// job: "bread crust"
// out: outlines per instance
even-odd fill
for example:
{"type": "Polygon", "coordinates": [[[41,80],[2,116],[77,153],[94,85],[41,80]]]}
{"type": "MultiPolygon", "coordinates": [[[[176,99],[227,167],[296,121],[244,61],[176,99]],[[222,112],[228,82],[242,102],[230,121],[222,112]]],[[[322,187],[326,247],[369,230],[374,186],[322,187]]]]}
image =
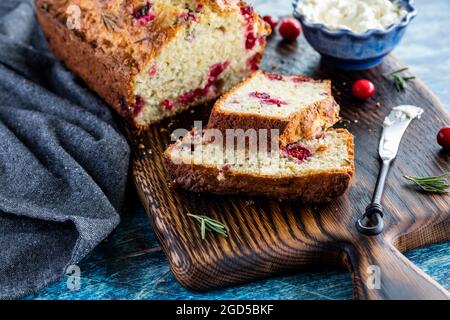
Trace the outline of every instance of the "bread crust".
{"type": "Polygon", "coordinates": [[[354,172],[354,146],[353,137],[346,129],[336,129],[335,131],[345,136],[344,140],[347,147],[349,166],[347,170],[334,170],[325,172],[322,170],[311,170],[311,174],[293,177],[291,176],[273,176],[269,177],[265,176],[229,171],[222,172],[224,179],[218,179],[219,171],[217,167],[211,165],[187,164],[182,163],[178,164],[173,162],[170,157],[171,151],[176,145],[171,145],[164,154],[164,156],[169,173],[175,178],[174,181],[176,185],[188,190],[196,192],[209,192],[219,194],[236,194],[261,195],[277,199],[288,200],[297,200],[310,203],[320,203],[330,201],[336,197],[342,195],[348,188],[351,182],[354,172]]]}
{"type": "MultiPolygon", "coordinates": [[[[331,83],[328,79],[324,81],[308,80],[314,82],[325,82],[331,95],[318,102],[311,104],[286,118],[279,118],[271,116],[261,116],[242,113],[230,112],[221,108],[221,105],[231,96],[252,80],[253,78],[262,73],[269,75],[272,73],[260,70],[254,72],[242,82],[220,98],[213,107],[207,127],[221,130],[225,135],[226,129],[241,129],[245,130],[252,129],[266,129],[270,133],[270,129],[278,129],[280,146],[284,146],[293,143],[303,138],[312,138],[321,133],[323,128],[328,128],[335,124],[339,119],[339,106],[335,101],[331,94],[331,83]]],[[[302,74],[297,76],[304,77],[302,74]]]]}
{"type": "MultiPolygon", "coordinates": [[[[164,14],[156,17],[156,20],[142,28],[133,21],[132,8],[135,0],[102,2],[83,0],[35,0],[37,18],[48,41],[49,48],[71,71],[82,79],[86,84],[132,124],[140,129],[144,129],[149,125],[136,122],[133,113],[134,107],[138,102],[133,90],[133,80],[164,48],[175,36],[185,28],[182,24],[173,25],[166,22],[175,20],[179,12],[171,8],[165,8],[164,14]],[[81,9],[80,29],[69,30],[66,25],[67,11],[71,4],[81,9]],[[114,16],[118,21],[116,29],[112,30],[108,28],[104,21],[105,13],[114,16]]],[[[214,0],[199,0],[198,3],[208,6],[215,12],[219,14],[225,14],[237,9],[228,4],[221,6],[214,0]]],[[[265,23],[259,23],[259,32],[263,34],[269,34],[268,27],[265,23]]],[[[254,17],[262,21],[255,11],[254,17]]],[[[237,6],[243,6],[244,2],[239,2],[237,6]]]]}

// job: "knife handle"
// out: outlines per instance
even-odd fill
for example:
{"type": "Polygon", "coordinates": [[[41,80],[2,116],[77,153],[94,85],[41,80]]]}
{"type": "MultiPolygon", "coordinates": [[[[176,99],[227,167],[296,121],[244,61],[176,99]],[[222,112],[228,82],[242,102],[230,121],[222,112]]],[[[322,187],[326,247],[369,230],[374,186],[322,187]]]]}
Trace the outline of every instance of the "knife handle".
{"type": "Polygon", "coordinates": [[[384,212],[381,204],[381,200],[387,175],[389,171],[391,160],[383,160],[382,164],[377,180],[371,203],[366,207],[366,210],[363,216],[357,220],[356,225],[357,230],[362,234],[371,236],[380,234],[382,231],[384,226],[383,219],[384,212]]]}
{"type": "Polygon", "coordinates": [[[380,204],[381,202],[382,195],[384,190],[385,182],[390,168],[391,160],[384,160],[383,159],[381,168],[378,177],[372,199],[372,204],[380,204]]]}

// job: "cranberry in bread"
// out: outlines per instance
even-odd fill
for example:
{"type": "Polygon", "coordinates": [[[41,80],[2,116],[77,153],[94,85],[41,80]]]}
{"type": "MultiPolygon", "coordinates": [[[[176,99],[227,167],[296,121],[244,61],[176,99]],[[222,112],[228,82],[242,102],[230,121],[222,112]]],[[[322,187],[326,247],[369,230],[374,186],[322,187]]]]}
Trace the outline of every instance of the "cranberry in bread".
{"type": "Polygon", "coordinates": [[[223,0],[35,0],[38,19],[48,41],[50,49],[76,74],[121,114],[138,127],[143,127],[193,106],[216,98],[246,77],[250,71],[257,69],[265,44],[265,38],[270,32],[268,26],[249,5],[241,1],[223,0]]]}
{"type": "Polygon", "coordinates": [[[215,128],[224,132],[228,129],[241,129],[245,130],[252,129],[279,129],[279,141],[281,145],[286,145],[297,141],[302,138],[311,138],[318,137],[323,131],[336,123],[339,118],[339,106],[335,101],[331,93],[331,84],[330,80],[320,81],[301,75],[293,75],[289,76],[265,72],[260,70],[252,73],[249,77],[226,94],[214,104],[207,128],[215,128]]]}

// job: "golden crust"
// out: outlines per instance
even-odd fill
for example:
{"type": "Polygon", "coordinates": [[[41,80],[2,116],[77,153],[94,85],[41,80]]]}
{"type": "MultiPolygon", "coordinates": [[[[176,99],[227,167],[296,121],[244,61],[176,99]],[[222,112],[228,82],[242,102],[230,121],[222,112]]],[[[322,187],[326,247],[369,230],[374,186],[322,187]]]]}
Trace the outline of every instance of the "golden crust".
{"type": "Polygon", "coordinates": [[[309,174],[295,177],[278,176],[270,177],[244,173],[238,173],[231,171],[224,171],[224,179],[217,179],[218,173],[218,168],[211,165],[185,164],[177,164],[172,161],[170,155],[173,149],[177,145],[172,145],[165,151],[164,156],[168,170],[175,179],[175,183],[182,188],[196,192],[208,192],[220,194],[237,194],[262,195],[277,199],[298,200],[305,202],[318,203],[331,201],[334,198],[343,194],[348,188],[354,173],[354,147],[353,136],[345,129],[336,129],[335,131],[344,136],[344,140],[347,147],[349,167],[343,170],[332,170],[325,172],[322,170],[311,170],[309,174]]]}
{"type": "MultiPolygon", "coordinates": [[[[323,130],[318,125],[322,126],[326,128],[333,126],[339,119],[339,106],[335,101],[331,94],[331,83],[329,80],[321,81],[308,78],[309,82],[321,82],[325,83],[330,94],[322,100],[299,110],[288,118],[280,118],[273,116],[265,116],[263,117],[255,115],[232,112],[222,109],[221,105],[231,96],[252,80],[252,78],[262,73],[269,75],[269,72],[258,70],[249,75],[246,79],[220,98],[215,104],[212,110],[208,124],[208,128],[215,128],[225,132],[226,129],[241,129],[245,130],[252,129],[267,129],[269,133],[271,129],[280,129],[279,141],[282,146],[295,142],[303,138],[312,138],[323,130]]],[[[296,75],[303,77],[303,75],[296,75]]]]}

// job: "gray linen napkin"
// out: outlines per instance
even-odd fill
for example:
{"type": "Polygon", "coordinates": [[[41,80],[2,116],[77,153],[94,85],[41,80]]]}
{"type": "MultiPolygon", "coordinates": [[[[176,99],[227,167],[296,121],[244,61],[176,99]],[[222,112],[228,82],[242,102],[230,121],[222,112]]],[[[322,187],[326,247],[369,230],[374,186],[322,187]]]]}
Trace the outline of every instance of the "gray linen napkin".
{"type": "Polygon", "coordinates": [[[118,131],[108,107],[69,72],[47,50],[45,40],[38,26],[32,0],[0,0],[0,299],[16,298],[32,293],[63,276],[67,266],[76,263],[88,253],[117,226],[125,191],[130,152],[126,141],[118,131]]]}

